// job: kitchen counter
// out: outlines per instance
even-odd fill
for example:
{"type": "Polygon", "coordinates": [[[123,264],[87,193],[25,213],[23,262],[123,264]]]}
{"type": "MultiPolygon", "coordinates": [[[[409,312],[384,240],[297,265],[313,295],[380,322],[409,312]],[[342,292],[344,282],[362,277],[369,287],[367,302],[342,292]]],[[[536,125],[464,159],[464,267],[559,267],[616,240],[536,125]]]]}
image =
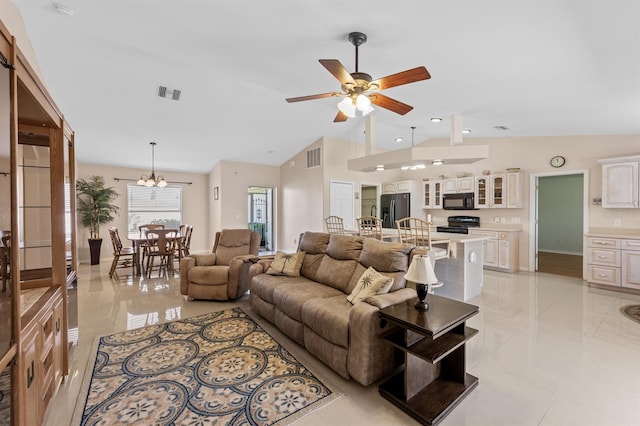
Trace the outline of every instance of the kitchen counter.
{"type": "Polygon", "coordinates": [[[640,228],[615,228],[592,228],[584,235],[592,237],[612,237],[619,238],[636,239],[640,239],[640,228]]]}

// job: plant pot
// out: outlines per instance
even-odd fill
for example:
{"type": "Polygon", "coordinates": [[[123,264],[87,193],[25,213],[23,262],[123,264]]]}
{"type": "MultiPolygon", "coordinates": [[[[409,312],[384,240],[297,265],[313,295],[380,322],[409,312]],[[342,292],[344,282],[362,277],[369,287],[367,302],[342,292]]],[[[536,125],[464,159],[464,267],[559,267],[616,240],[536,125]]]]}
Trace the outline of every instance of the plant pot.
{"type": "Polygon", "coordinates": [[[88,239],[90,251],[91,265],[96,265],[100,263],[100,255],[102,240],[101,238],[97,239],[88,239]]]}

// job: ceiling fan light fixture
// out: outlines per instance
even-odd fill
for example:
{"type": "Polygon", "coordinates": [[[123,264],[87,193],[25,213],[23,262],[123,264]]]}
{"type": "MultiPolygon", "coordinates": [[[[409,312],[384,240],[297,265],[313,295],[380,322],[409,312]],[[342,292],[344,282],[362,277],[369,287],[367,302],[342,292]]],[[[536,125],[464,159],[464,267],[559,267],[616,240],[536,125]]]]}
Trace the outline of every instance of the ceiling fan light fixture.
{"type": "Polygon", "coordinates": [[[435,159],[437,160],[433,160],[432,165],[437,166],[443,165],[444,163],[444,161],[440,159],[435,159]]]}
{"type": "Polygon", "coordinates": [[[363,116],[365,116],[374,111],[374,109],[371,105],[371,101],[366,95],[360,94],[356,99],[356,106],[359,111],[361,111],[363,116]]]}
{"type": "Polygon", "coordinates": [[[338,109],[349,118],[354,118],[356,115],[356,106],[353,101],[350,97],[345,97],[342,101],[338,103],[338,109]]]}

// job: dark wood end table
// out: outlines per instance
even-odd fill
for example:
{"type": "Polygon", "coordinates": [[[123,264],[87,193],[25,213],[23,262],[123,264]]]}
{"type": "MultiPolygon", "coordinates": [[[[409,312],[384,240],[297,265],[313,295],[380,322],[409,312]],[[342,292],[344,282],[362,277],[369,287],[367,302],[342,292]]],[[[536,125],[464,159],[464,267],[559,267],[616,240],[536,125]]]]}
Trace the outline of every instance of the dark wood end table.
{"type": "Polygon", "coordinates": [[[472,390],[478,385],[478,378],[465,372],[465,343],[479,331],[466,326],[466,320],[477,314],[479,310],[477,306],[431,294],[428,294],[429,310],[417,310],[414,306],[414,300],[380,309],[381,327],[389,323],[398,326],[381,336],[404,353],[404,364],[399,371],[379,386],[380,394],[423,424],[433,425],[439,422],[472,390]]]}

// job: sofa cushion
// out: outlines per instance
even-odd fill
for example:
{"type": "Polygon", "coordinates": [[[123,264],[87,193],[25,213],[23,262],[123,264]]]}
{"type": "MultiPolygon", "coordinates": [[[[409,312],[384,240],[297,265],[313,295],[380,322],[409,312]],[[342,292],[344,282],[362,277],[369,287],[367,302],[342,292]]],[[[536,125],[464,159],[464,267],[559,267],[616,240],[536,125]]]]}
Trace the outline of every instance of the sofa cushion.
{"type": "Polygon", "coordinates": [[[400,243],[393,243],[385,242],[371,238],[366,238],[363,245],[363,249],[359,261],[365,267],[372,267],[377,271],[384,273],[395,278],[391,291],[406,287],[406,281],[403,277],[404,273],[408,268],[409,262],[409,255],[413,247],[411,245],[400,243]],[[400,274],[387,274],[392,272],[400,272],[400,274]]]}
{"type": "Polygon", "coordinates": [[[360,258],[363,247],[363,243],[364,237],[333,234],[330,237],[329,243],[326,250],[326,253],[336,260],[357,260],[360,258]]]}
{"type": "Polygon", "coordinates": [[[302,309],[302,320],[304,325],[326,340],[334,344],[344,347],[348,347],[349,333],[349,313],[352,306],[346,299],[345,295],[338,296],[320,299],[311,299],[306,302],[302,309]]]}
{"type": "Polygon", "coordinates": [[[316,275],[316,280],[321,283],[339,290],[345,294],[354,271],[359,263],[355,260],[338,260],[333,258],[327,254],[323,258],[316,275]]]}
{"type": "Polygon", "coordinates": [[[304,251],[309,254],[324,254],[329,243],[330,234],[326,233],[310,232],[306,232],[300,237],[300,241],[298,251],[304,251]]]}
{"type": "Polygon", "coordinates": [[[267,274],[261,274],[254,276],[251,282],[250,289],[251,293],[257,296],[261,299],[271,304],[274,304],[273,291],[278,287],[282,285],[297,284],[304,285],[313,282],[303,277],[274,276],[267,274]]]}
{"type": "MultiPolygon", "coordinates": [[[[310,281],[305,283],[300,282],[277,286],[273,291],[273,299],[275,306],[289,317],[297,321],[302,321],[302,308],[305,302],[311,299],[318,298],[326,298],[340,295],[344,297],[344,293],[331,287],[310,281]]],[[[283,277],[276,277],[282,280],[283,277]]]]}
{"type": "Polygon", "coordinates": [[[195,266],[188,270],[188,278],[190,282],[205,285],[217,285],[229,283],[229,266],[195,266]]]}
{"type": "Polygon", "coordinates": [[[360,277],[356,286],[347,298],[350,303],[355,304],[362,301],[367,298],[374,295],[387,293],[393,284],[393,278],[384,275],[376,271],[373,267],[369,267],[360,277]]]}
{"type": "Polygon", "coordinates": [[[265,273],[272,275],[300,276],[300,270],[305,256],[305,252],[289,253],[277,252],[274,259],[265,273]]]}

